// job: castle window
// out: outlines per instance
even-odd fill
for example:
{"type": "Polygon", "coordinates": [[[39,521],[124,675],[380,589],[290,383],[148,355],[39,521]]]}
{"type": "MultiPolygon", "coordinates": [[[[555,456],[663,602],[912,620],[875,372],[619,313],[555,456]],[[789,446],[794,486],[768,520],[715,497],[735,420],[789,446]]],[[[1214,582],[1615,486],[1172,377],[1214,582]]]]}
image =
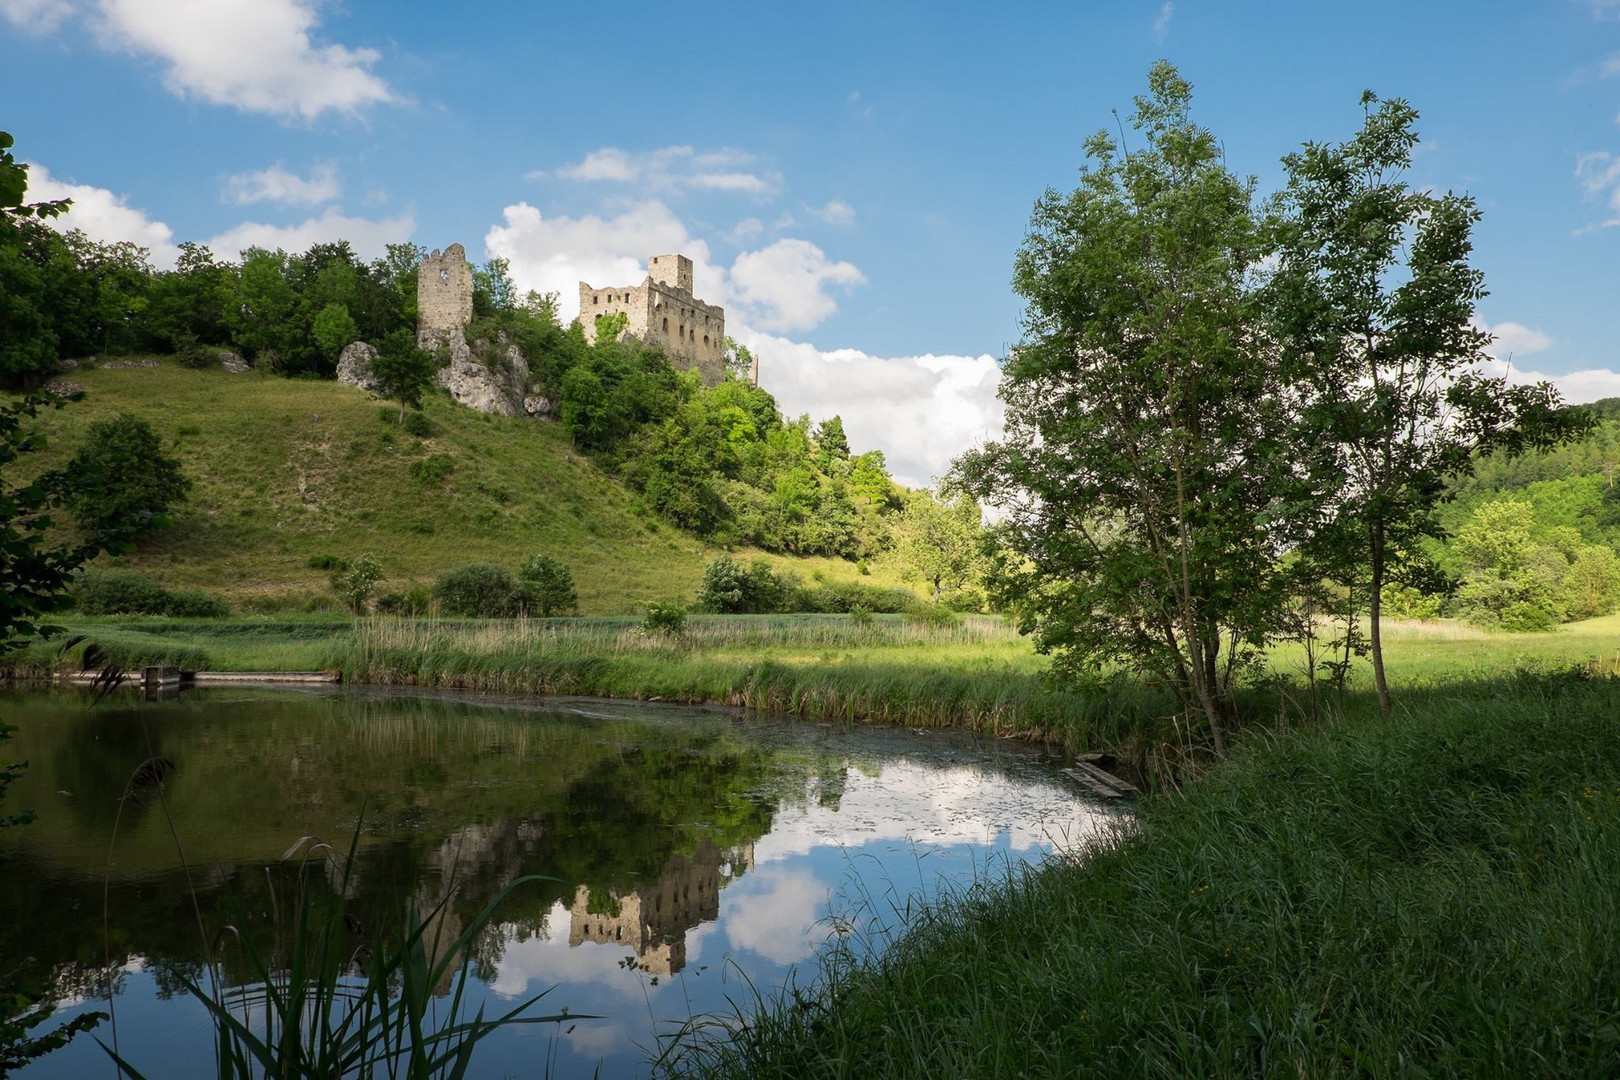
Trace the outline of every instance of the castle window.
{"type": "Polygon", "coordinates": [[[662,327],[663,331],[667,333],[668,327],[668,319],[667,317],[662,320],[662,327]]]}
{"type": "Polygon", "coordinates": [[[706,347],[709,343],[709,337],[706,333],[703,337],[703,342],[706,347]]]}
{"type": "Polygon", "coordinates": [[[593,295],[593,305],[600,305],[601,301],[601,297],[598,295],[593,295]]]}

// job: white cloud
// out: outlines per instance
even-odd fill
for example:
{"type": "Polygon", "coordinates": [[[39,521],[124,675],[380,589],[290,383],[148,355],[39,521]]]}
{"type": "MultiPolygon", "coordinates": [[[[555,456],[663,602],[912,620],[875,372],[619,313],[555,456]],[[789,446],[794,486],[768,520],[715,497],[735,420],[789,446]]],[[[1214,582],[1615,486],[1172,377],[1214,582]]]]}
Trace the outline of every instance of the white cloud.
{"type": "Polygon", "coordinates": [[[1492,334],[1494,340],[1491,347],[1493,354],[1510,356],[1529,355],[1545,351],[1551,346],[1552,340],[1548,335],[1516,322],[1506,321],[1491,326],[1476,320],[1476,325],[1492,334]]]}
{"type": "Polygon", "coordinates": [[[856,212],[850,204],[842,200],[833,199],[824,206],[819,208],[805,206],[806,212],[828,224],[835,225],[848,225],[853,223],[856,217],[856,212]]]}
{"type": "Polygon", "coordinates": [[[1576,160],[1575,176],[1580,182],[1587,200],[1605,202],[1608,216],[1602,221],[1588,225],[1577,231],[1577,235],[1597,229],[1613,227],[1620,224],[1620,156],[1606,151],[1597,151],[1580,155],[1576,160]]]}
{"type": "Polygon", "coordinates": [[[738,254],[729,273],[731,293],[749,320],[770,331],[809,330],[836,312],[836,301],[826,291],[827,286],[841,287],[847,292],[867,280],[851,262],[829,260],[821,249],[808,241],[790,238],[779,240],[760,250],[738,254]]]}
{"type": "MultiPolygon", "coordinates": [[[[615,147],[606,147],[591,151],[579,163],[557,169],[554,174],[561,178],[585,182],[635,183],[652,193],[668,193],[694,189],[768,196],[776,193],[781,187],[780,174],[746,169],[756,159],[751,153],[731,148],[699,153],[691,145],[675,145],[638,153],[615,147]]],[[[543,170],[526,174],[529,179],[542,179],[546,174],[543,170]]]]}
{"type": "Polygon", "coordinates": [[[277,116],[311,119],[327,111],[352,112],[373,104],[396,100],[385,82],[370,70],[380,57],[377,50],[316,43],[311,37],[320,22],[316,0],[98,0],[97,30],[105,45],[165,62],[164,83],[176,95],[277,116]]]}
{"type": "Polygon", "coordinates": [[[64,182],[52,177],[46,168],[36,163],[29,166],[28,200],[35,201],[74,200],[67,214],[50,220],[50,224],[63,231],[79,228],[92,239],[104,243],[131,242],[149,249],[153,264],[161,269],[173,267],[179,253],[171,227],[163,222],[153,220],[142,210],[128,206],[126,197],[95,186],[64,182]]]}
{"type": "Polygon", "coordinates": [[[317,243],[347,240],[360,258],[373,259],[383,255],[386,244],[407,241],[415,231],[414,217],[409,213],[397,218],[376,220],[347,216],[337,207],[330,207],[318,217],[311,217],[297,224],[281,226],[254,222],[241,223],[210,239],[207,244],[217,255],[235,260],[241,251],[251,247],[301,252],[317,243]]]}
{"type": "Polygon", "coordinates": [[[67,0],[0,0],[0,15],[22,30],[35,33],[51,33],[75,11],[67,0]]]}
{"type": "Polygon", "coordinates": [[[488,254],[510,260],[512,277],[519,288],[559,293],[559,315],[565,324],[578,314],[578,284],[581,280],[599,286],[640,283],[647,275],[645,260],[651,254],[680,252],[699,263],[698,294],[706,298],[718,297],[707,243],[692,237],[682,222],[658,199],[635,204],[617,216],[546,217],[526,201],[504,208],[505,224],[492,226],[484,237],[488,254]]]}
{"type": "Polygon", "coordinates": [[[854,349],[821,350],[812,345],[761,333],[728,318],[728,332],[760,357],[760,385],[773,394],[787,415],[806,413],[819,420],[838,413],[843,419],[853,447],[882,450],[893,474],[909,486],[926,485],[949,470],[952,460],[971,447],[1002,434],[1003,404],[995,397],[1001,370],[991,356],[937,355],[885,358],[854,349]]]}
{"type": "Polygon", "coordinates": [[[1166,0],[1154,21],[1152,31],[1155,42],[1162,42],[1167,34],[1174,11],[1174,4],[1170,0],[1166,0]]]}
{"type": "Polygon", "coordinates": [[[761,235],[764,230],[764,226],[760,219],[752,216],[739,221],[730,232],[728,238],[733,245],[741,246],[761,235]]]}
{"type": "Polygon", "coordinates": [[[746,876],[722,895],[725,909],[722,917],[729,942],[734,948],[751,952],[779,964],[793,964],[811,957],[819,941],[825,937],[825,927],[818,935],[817,928],[832,890],[811,873],[803,870],[786,870],[772,867],[746,876]]]}
{"type": "Polygon", "coordinates": [[[228,201],[241,205],[265,201],[306,205],[316,205],[336,199],[341,191],[335,168],[329,163],[316,166],[306,178],[283,168],[279,162],[267,169],[228,177],[225,196],[228,201]]]}

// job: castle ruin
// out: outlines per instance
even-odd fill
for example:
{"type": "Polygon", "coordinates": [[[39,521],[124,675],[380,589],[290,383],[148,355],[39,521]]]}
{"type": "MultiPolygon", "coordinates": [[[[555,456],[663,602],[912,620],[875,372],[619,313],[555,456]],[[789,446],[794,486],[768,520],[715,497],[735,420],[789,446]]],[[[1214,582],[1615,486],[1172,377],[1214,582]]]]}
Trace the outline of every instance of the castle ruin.
{"type": "MultiPolygon", "coordinates": [[[[690,857],[676,854],[669,859],[657,881],[623,894],[611,889],[600,911],[593,911],[591,889],[579,884],[570,913],[570,948],[587,941],[623,945],[633,950],[641,968],[659,977],[677,974],[686,964],[686,933],[701,923],[718,918],[721,851],[710,841],[704,840],[690,857]]],[[[752,845],[747,846],[746,863],[752,864],[752,845]]]]}
{"type": "Polygon", "coordinates": [[[449,343],[470,325],[473,313],[473,269],[461,244],[453,243],[442,252],[435,249],[422,260],[418,272],[418,346],[431,349],[449,343]]]}
{"type": "Polygon", "coordinates": [[[697,369],[706,385],[716,385],[725,378],[724,337],[724,308],[696,299],[693,293],[693,261],[680,254],[653,255],[648,262],[648,275],[639,285],[596,288],[583,281],[579,283],[580,311],[578,318],[587,342],[596,343],[600,319],[621,314],[628,320],[620,335],[661,347],[678,367],[697,369]]]}

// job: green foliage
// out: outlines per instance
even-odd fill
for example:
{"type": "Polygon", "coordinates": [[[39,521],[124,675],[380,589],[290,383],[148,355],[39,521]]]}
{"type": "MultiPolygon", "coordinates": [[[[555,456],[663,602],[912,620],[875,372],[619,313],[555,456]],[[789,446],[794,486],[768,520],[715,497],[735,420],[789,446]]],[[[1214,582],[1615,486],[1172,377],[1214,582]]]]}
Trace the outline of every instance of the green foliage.
{"type": "Polygon", "coordinates": [[[377,355],[372,364],[372,374],[381,395],[400,403],[399,423],[405,424],[406,408],[420,410],[423,395],[432,384],[440,365],[439,358],[433,353],[418,347],[415,336],[410,330],[401,327],[383,337],[377,347],[377,355]]]}
{"type": "MultiPolygon", "coordinates": [[[[1307,476],[1317,517],[1301,551],[1318,572],[1369,598],[1371,656],[1382,708],[1389,708],[1381,648],[1380,603],[1385,582],[1402,574],[1402,556],[1418,556],[1440,529],[1434,512],[1450,480],[1469,473],[1479,453],[1495,449],[1511,456],[1533,449],[1547,449],[1581,434],[1591,423],[1587,414],[1560,410],[1558,394],[1549,383],[1521,386],[1477,374],[1491,339],[1475,317],[1475,304],[1485,292],[1483,274],[1470,264],[1472,228],[1481,217],[1472,198],[1409,184],[1418,112],[1403,100],[1381,101],[1369,91],[1361,98],[1366,117],[1358,134],[1342,144],[1310,144],[1284,160],[1289,176],[1278,228],[1280,257],[1268,294],[1271,322],[1304,402],[1293,455],[1307,476]]],[[[1535,604],[1498,597],[1491,603],[1535,604]]]]}
{"type": "Polygon", "coordinates": [[[1546,631],[1562,621],[1606,615],[1620,607],[1620,560],[1610,548],[1585,544],[1576,530],[1567,526],[1544,531],[1539,539],[1533,507],[1521,499],[1484,502],[1456,535],[1452,546],[1468,570],[1457,595],[1457,610],[1464,618],[1489,628],[1521,632],[1546,631]]]}
{"type": "Polygon", "coordinates": [[[133,571],[93,568],[82,573],[72,586],[71,594],[75,602],[75,610],[87,615],[156,615],[178,617],[220,618],[230,615],[230,606],[222,599],[199,591],[187,590],[171,591],[147,576],[133,571]]]}
{"type": "Polygon", "coordinates": [[[408,467],[409,475],[427,488],[438,487],[455,469],[455,459],[447,454],[434,454],[412,461],[408,467]]]}
{"type": "Polygon", "coordinates": [[[499,617],[512,614],[518,605],[517,584],[506,570],[492,563],[472,563],[453,568],[440,575],[433,587],[433,596],[443,614],[452,616],[475,617],[499,617]]]}
{"type": "Polygon", "coordinates": [[[722,554],[707,564],[696,598],[697,610],[721,614],[756,614],[794,610],[793,599],[798,590],[797,581],[775,572],[767,561],[758,558],[745,568],[729,555],[722,554]]]}
{"type": "Polygon", "coordinates": [[[815,442],[818,466],[824,472],[830,474],[847,469],[850,456],[850,449],[841,418],[836,415],[822,422],[815,433],[815,442]]]}
{"type": "Polygon", "coordinates": [[[1268,640],[1288,593],[1274,554],[1284,539],[1270,514],[1288,495],[1291,474],[1277,448],[1285,437],[1288,393],[1276,354],[1260,345],[1254,276],[1266,254],[1251,183],[1229,171],[1216,136],[1191,120],[1191,86],[1162,60],[1150,71],[1148,95],[1137,98],[1131,122],[1139,137],[1126,154],[1109,131],[1096,133],[1084,144],[1091,159],[1072,194],[1045,193],[1015,264],[1014,286],[1027,303],[1024,338],[1006,362],[1000,395],[1007,405],[1007,437],[963,458],[955,475],[968,492],[1009,510],[998,535],[1010,553],[998,578],[1001,594],[1068,674],[1118,665],[1176,688],[1187,710],[1202,717],[1219,752],[1234,703],[1234,681],[1268,640]]]}
{"type": "Polygon", "coordinates": [[[438,428],[420,411],[406,412],[399,424],[406,433],[418,438],[430,438],[438,433],[438,428]]]}
{"type": "Polygon", "coordinates": [[[333,589],[351,613],[364,614],[374,588],[385,577],[381,565],[373,554],[366,551],[333,571],[332,580],[333,589]]]}
{"type": "Polygon", "coordinates": [[[329,303],[317,313],[312,323],[311,334],[323,358],[335,365],[343,349],[357,339],[358,330],[346,306],[341,303],[329,303]]]}
{"type": "Polygon", "coordinates": [[[924,580],[930,584],[934,601],[966,589],[980,575],[982,541],[981,510],[971,497],[961,493],[949,501],[942,501],[926,490],[911,493],[895,528],[896,554],[907,578],[924,580]]]}
{"type": "Polygon", "coordinates": [[[755,361],[753,353],[728,335],[723,339],[723,357],[727,376],[734,379],[745,380],[750,378],[755,361]]]}
{"type": "Polygon", "coordinates": [[[519,580],[528,597],[529,611],[544,617],[577,611],[578,601],[572,570],[560,560],[545,553],[535,553],[519,570],[519,580]]]}
{"type": "Polygon", "coordinates": [[[643,633],[650,636],[659,636],[677,638],[683,636],[687,627],[687,617],[685,609],[676,603],[653,603],[648,605],[640,626],[643,633]]]}
{"type": "Polygon", "coordinates": [[[417,585],[402,592],[392,591],[379,596],[376,603],[376,612],[383,614],[418,617],[427,616],[430,612],[433,598],[431,589],[425,586],[417,585]]]}
{"type": "Polygon", "coordinates": [[[184,500],[192,484],[182,471],[179,461],[164,452],[160,439],[148,422],[125,412],[114,419],[90,423],[82,443],[66,470],[75,482],[66,502],[84,531],[100,537],[119,530],[138,530],[160,522],[172,507],[184,500]]]}
{"type": "Polygon", "coordinates": [[[19,482],[17,465],[45,448],[46,439],[33,422],[42,410],[62,408],[70,399],[44,394],[0,405],[0,654],[10,651],[37,633],[49,633],[53,628],[43,620],[71,605],[67,590],[74,574],[101,551],[127,549],[125,533],[109,531],[85,543],[67,544],[53,540],[53,511],[67,506],[87,477],[67,471],[45,470],[19,482]]]}

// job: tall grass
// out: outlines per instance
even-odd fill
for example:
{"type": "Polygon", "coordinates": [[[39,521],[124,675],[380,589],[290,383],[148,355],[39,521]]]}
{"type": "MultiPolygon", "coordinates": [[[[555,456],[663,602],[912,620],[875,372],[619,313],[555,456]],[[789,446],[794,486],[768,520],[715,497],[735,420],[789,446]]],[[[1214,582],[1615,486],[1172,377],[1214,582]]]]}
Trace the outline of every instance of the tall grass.
{"type": "Polygon", "coordinates": [[[920,915],[893,948],[874,960],[847,950],[832,953],[819,981],[779,996],[742,1025],[694,1026],[671,1060],[671,1071],[702,1077],[1257,1076],[1595,1077],[1620,1075],[1620,869],[1620,680],[1577,674],[1518,676],[1409,694],[1388,721],[1364,715],[1274,739],[1257,738],[1186,794],[1148,798],[1136,827],[1092,855],[961,890],[920,915]]]}

